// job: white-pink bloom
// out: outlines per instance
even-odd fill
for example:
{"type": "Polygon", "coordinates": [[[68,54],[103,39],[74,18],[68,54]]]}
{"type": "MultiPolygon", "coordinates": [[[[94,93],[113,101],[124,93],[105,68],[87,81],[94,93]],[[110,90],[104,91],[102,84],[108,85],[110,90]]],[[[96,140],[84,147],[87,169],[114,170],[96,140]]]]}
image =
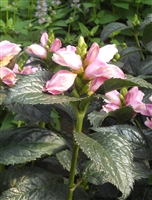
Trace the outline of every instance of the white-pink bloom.
{"type": "Polygon", "coordinates": [[[84,61],[86,65],[87,65],[93,62],[96,58],[99,53],[99,46],[95,41],[91,46],[86,56],[85,61],[84,61]]]}
{"type": "Polygon", "coordinates": [[[44,93],[46,91],[54,95],[56,94],[60,94],[66,91],[72,86],[74,82],[76,77],[77,77],[77,74],[75,74],[67,70],[60,70],[55,74],[54,74],[52,78],[48,81],[47,82],[44,88],[43,89],[44,93]]]}
{"type": "Polygon", "coordinates": [[[122,70],[118,67],[114,65],[110,64],[108,64],[104,62],[97,60],[95,61],[89,65],[87,67],[85,71],[85,76],[89,79],[93,79],[97,77],[104,77],[108,79],[113,78],[111,77],[116,78],[120,78],[124,79],[124,74],[122,70]]]}
{"type": "Polygon", "coordinates": [[[26,52],[31,55],[34,55],[43,59],[45,59],[47,56],[47,52],[45,48],[40,45],[36,44],[33,44],[31,45],[26,48],[26,52]]]}
{"type": "Polygon", "coordinates": [[[94,92],[103,84],[106,79],[107,81],[107,78],[103,77],[97,77],[96,79],[95,77],[91,83],[90,88],[89,86],[89,91],[94,92]]]}
{"type": "Polygon", "coordinates": [[[108,44],[110,45],[106,45],[104,46],[99,49],[99,53],[96,59],[97,60],[99,60],[103,62],[109,62],[114,56],[118,51],[118,50],[115,45],[116,44],[108,44]]]}
{"type": "Polygon", "coordinates": [[[144,103],[142,102],[144,95],[144,93],[137,88],[139,87],[134,86],[136,87],[131,88],[127,93],[125,97],[125,105],[128,106],[132,106],[132,107],[136,113],[138,110],[138,106],[142,105],[144,103]],[[137,107],[137,111],[136,109],[137,107]]]}
{"type": "Polygon", "coordinates": [[[14,72],[10,69],[6,67],[0,67],[0,78],[2,81],[4,83],[9,86],[13,86],[15,84],[16,80],[16,76],[14,72]]]}
{"type": "MultiPolygon", "coordinates": [[[[140,105],[136,108],[139,109],[137,111],[141,113],[143,115],[152,117],[152,103],[150,104],[151,103],[147,104],[144,103],[140,105]]],[[[152,100],[152,96],[148,99],[150,99],[151,102],[152,100]]]]}
{"type": "Polygon", "coordinates": [[[120,108],[121,103],[120,99],[119,95],[120,97],[120,93],[116,90],[114,90],[112,91],[107,93],[104,95],[108,98],[103,100],[108,104],[105,104],[102,108],[102,110],[106,112],[107,113],[111,111],[113,111],[120,108]]]}
{"type": "Polygon", "coordinates": [[[48,34],[45,32],[41,35],[40,42],[43,47],[46,45],[47,45],[48,41],[48,34]]]}
{"type": "Polygon", "coordinates": [[[138,87],[134,86],[136,87],[131,88],[126,94],[123,98],[125,98],[121,101],[120,97],[120,93],[119,92],[115,90],[107,93],[105,95],[108,99],[103,100],[107,103],[107,104],[103,106],[103,110],[108,113],[111,108],[111,111],[115,109],[117,109],[123,106],[131,106],[136,113],[138,113],[140,109],[139,109],[143,104],[142,100],[143,100],[144,93],[141,92],[138,88],[138,87]]]}
{"type": "Polygon", "coordinates": [[[151,129],[152,129],[152,118],[148,118],[147,116],[145,123],[145,125],[151,129]]]}
{"type": "MultiPolygon", "coordinates": [[[[18,64],[15,64],[14,69],[13,67],[13,72],[17,74],[26,74],[24,75],[32,74],[39,70],[39,68],[37,67],[33,67],[30,65],[25,66],[21,71],[19,71],[19,67],[18,64]]],[[[27,64],[31,62],[29,59],[26,63],[27,64]]]]}
{"type": "Polygon", "coordinates": [[[21,50],[22,49],[18,46],[21,46],[14,43],[12,43],[6,40],[5,40],[1,42],[0,43],[0,67],[3,67],[7,65],[14,56],[14,55],[18,54],[21,50]]]}
{"type": "Polygon", "coordinates": [[[65,48],[62,48],[57,51],[57,52],[53,54],[52,59],[53,61],[62,66],[65,66],[70,68],[74,70],[79,70],[82,66],[82,61],[80,57],[80,56],[75,53],[76,48],[73,46],[70,45],[65,48]]]}
{"type": "Polygon", "coordinates": [[[61,40],[57,38],[56,38],[53,42],[50,47],[50,51],[52,52],[56,52],[61,48],[62,44],[61,40]]]}

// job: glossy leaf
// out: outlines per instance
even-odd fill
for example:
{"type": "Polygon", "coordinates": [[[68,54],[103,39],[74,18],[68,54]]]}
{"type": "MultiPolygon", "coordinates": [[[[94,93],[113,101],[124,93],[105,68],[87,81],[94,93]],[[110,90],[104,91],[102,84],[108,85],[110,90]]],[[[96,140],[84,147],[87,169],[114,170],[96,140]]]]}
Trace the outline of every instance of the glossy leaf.
{"type": "Polygon", "coordinates": [[[152,66],[151,68],[152,64],[152,56],[150,56],[144,60],[140,63],[138,71],[138,75],[141,75],[139,74],[144,75],[151,75],[152,73],[152,66]]]}
{"type": "Polygon", "coordinates": [[[51,117],[52,105],[43,105],[39,104],[35,105],[30,105],[14,103],[15,104],[10,104],[6,106],[8,109],[16,113],[15,118],[15,120],[21,120],[27,123],[35,123],[39,121],[45,122],[47,123],[53,120],[51,117]],[[23,114],[24,112],[24,116],[23,114]]]}
{"type": "MultiPolygon", "coordinates": [[[[11,170],[5,173],[1,174],[1,185],[3,188],[3,192],[0,197],[1,200],[15,200],[22,199],[26,200],[33,199],[40,200],[44,199],[55,200],[63,200],[67,199],[67,198],[69,191],[68,185],[64,185],[63,183],[63,179],[59,176],[57,175],[53,175],[39,168],[33,167],[34,168],[19,170],[11,170]]],[[[72,199],[76,200],[81,198],[83,200],[87,200],[87,196],[84,190],[78,187],[74,193],[74,198],[72,199]]]]}
{"type": "Polygon", "coordinates": [[[109,132],[109,134],[99,133],[98,132],[93,134],[93,138],[91,138],[86,135],[82,133],[74,132],[74,136],[76,141],[84,153],[95,163],[98,168],[98,171],[102,171],[107,174],[106,175],[106,181],[104,182],[109,182],[116,186],[122,193],[122,199],[127,197],[130,193],[133,186],[133,181],[134,183],[132,172],[132,161],[133,157],[131,151],[131,147],[128,141],[124,137],[113,132],[109,132]]]}
{"type": "Polygon", "coordinates": [[[37,126],[22,126],[24,127],[11,129],[9,130],[1,131],[0,138],[1,141],[3,141],[0,145],[0,163],[6,165],[11,164],[15,164],[28,162],[40,157],[45,154],[50,155],[55,153],[66,147],[66,144],[63,138],[60,137],[56,134],[48,130],[41,128],[37,126]]]}
{"type": "Polygon", "coordinates": [[[115,31],[128,29],[128,25],[127,27],[125,24],[117,22],[113,22],[109,24],[102,30],[100,37],[101,39],[101,41],[105,41],[109,36],[111,33],[115,32],[115,31]]]}
{"type": "Polygon", "coordinates": [[[39,71],[37,73],[25,76],[19,80],[18,81],[15,86],[11,89],[4,102],[5,105],[13,103],[28,104],[33,104],[31,105],[38,104],[46,104],[63,103],[72,101],[76,101],[79,99],[77,98],[61,95],[53,95],[45,93],[42,92],[42,89],[47,81],[51,79],[52,75],[52,73],[48,71],[39,71]]]}
{"type": "Polygon", "coordinates": [[[126,79],[125,80],[118,78],[113,78],[105,81],[104,84],[102,84],[100,88],[95,92],[97,93],[101,93],[101,94],[109,92],[113,90],[117,90],[122,88],[125,87],[127,88],[135,86],[148,88],[151,89],[152,89],[152,84],[149,83],[143,79],[138,77],[134,77],[130,75],[125,75],[126,79]]]}

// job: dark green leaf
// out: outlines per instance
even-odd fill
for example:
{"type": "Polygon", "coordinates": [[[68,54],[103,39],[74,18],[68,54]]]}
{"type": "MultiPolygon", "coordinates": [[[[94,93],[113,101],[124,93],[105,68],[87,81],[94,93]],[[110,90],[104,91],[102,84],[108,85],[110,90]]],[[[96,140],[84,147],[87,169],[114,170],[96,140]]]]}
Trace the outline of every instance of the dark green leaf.
{"type": "Polygon", "coordinates": [[[128,74],[125,75],[126,79],[114,78],[107,80],[102,85],[96,92],[97,93],[103,94],[109,92],[113,90],[117,90],[122,88],[125,87],[127,88],[135,86],[148,88],[151,89],[152,89],[152,84],[149,83],[143,79],[138,77],[134,77],[130,75],[126,75],[128,74]]]}
{"type": "Polygon", "coordinates": [[[151,171],[150,167],[146,166],[147,165],[143,162],[134,162],[133,169],[134,176],[135,180],[138,180],[144,178],[149,178],[150,175],[152,175],[152,169],[151,171]]]}
{"type": "Polygon", "coordinates": [[[144,27],[152,22],[152,14],[150,12],[140,24],[141,28],[141,29],[146,28],[144,27]]]}
{"type": "Polygon", "coordinates": [[[45,122],[47,123],[54,119],[51,118],[52,105],[43,105],[39,104],[35,105],[30,105],[14,103],[6,106],[8,109],[16,113],[15,120],[21,120],[27,123],[35,123],[39,121],[45,122]],[[24,116],[23,114],[24,112],[24,116]]]}
{"type": "Polygon", "coordinates": [[[107,116],[110,116],[115,118],[119,124],[123,124],[130,120],[131,119],[132,119],[134,112],[133,108],[130,106],[126,106],[115,110],[108,113],[107,116]]]}
{"type": "Polygon", "coordinates": [[[132,147],[134,149],[141,147],[144,145],[146,146],[146,139],[142,132],[137,128],[133,126],[127,125],[114,125],[116,126],[102,127],[96,127],[92,128],[93,130],[97,132],[101,132],[101,133],[103,132],[108,134],[110,132],[114,132],[123,136],[131,143],[133,144],[132,147]]]}
{"type": "Polygon", "coordinates": [[[105,118],[107,115],[107,113],[103,112],[99,112],[94,110],[94,111],[89,114],[88,113],[88,118],[90,122],[91,125],[95,128],[95,127],[99,127],[100,126],[102,122],[105,118]]]}
{"type": "MultiPolygon", "coordinates": [[[[0,197],[1,200],[17,200],[21,199],[28,200],[30,199],[35,200],[43,200],[41,199],[50,200],[66,200],[68,196],[69,192],[69,190],[68,185],[63,185],[63,180],[60,176],[54,175],[43,170],[42,169],[33,167],[33,168],[22,170],[14,170],[7,171],[2,174],[1,175],[1,184],[3,188],[3,190],[5,190],[0,197]]],[[[88,200],[87,195],[83,189],[78,187],[75,191],[73,200],[77,200],[81,198],[83,200],[88,200]]]]}
{"type": "Polygon", "coordinates": [[[149,57],[142,61],[139,66],[138,71],[138,75],[148,75],[152,74],[152,56],[149,56],[149,57]]]}
{"type": "Polygon", "coordinates": [[[33,104],[31,105],[38,104],[46,104],[63,103],[67,102],[80,100],[80,99],[72,97],[61,95],[54,95],[43,93],[42,90],[47,81],[51,79],[52,75],[52,73],[48,71],[40,71],[38,72],[30,75],[24,76],[19,80],[18,81],[16,85],[11,89],[4,102],[5,105],[14,103],[27,104],[33,104]]]}
{"type": "Polygon", "coordinates": [[[122,199],[127,197],[130,193],[133,186],[133,181],[134,183],[132,172],[132,158],[131,147],[128,141],[124,137],[113,132],[109,132],[109,134],[99,133],[95,133],[92,135],[93,139],[89,137],[82,133],[74,132],[74,136],[76,141],[85,154],[94,162],[97,167],[98,165],[98,171],[104,171],[106,179],[105,182],[109,182],[115,185],[122,193],[122,199]]]}
{"type": "Polygon", "coordinates": [[[122,68],[125,72],[126,73],[131,74],[136,76],[138,72],[140,63],[141,61],[141,54],[136,50],[133,48],[129,49],[127,48],[125,52],[125,49],[123,53],[122,51],[120,54],[122,53],[122,57],[121,60],[124,64],[122,68]],[[124,53],[128,54],[127,56],[123,54],[126,54],[124,53]]]}
{"type": "Polygon", "coordinates": [[[146,26],[143,31],[143,43],[147,48],[151,53],[152,51],[151,43],[152,41],[152,30],[151,32],[152,28],[152,22],[146,26]]]}
{"type": "Polygon", "coordinates": [[[35,158],[39,158],[43,155],[46,154],[50,155],[53,154],[66,147],[66,144],[63,138],[60,137],[56,134],[48,130],[39,127],[33,126],[27,126],[19,128],[2,131],[1,132],[0,137],[0,141],[2,141],[0,144],[0,163],[7,165],[10,164],[24,163],[30,161],[37,159],[35,158]]]}
{"type": "Polygon", "coordinates": [[[128,29],[128,25],[127,27],[125,24],[117,22],[113,22],[109,24],[102,30],[100,37],[102,42],[103,41],[106,40],[111,33],[115,32],[115,31],[128,29]]]}

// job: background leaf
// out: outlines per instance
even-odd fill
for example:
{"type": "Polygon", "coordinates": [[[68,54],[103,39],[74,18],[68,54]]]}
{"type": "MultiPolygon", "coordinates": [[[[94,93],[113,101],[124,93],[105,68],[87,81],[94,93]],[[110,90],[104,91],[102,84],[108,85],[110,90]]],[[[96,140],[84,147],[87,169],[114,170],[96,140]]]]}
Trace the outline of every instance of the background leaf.
{"type": "Polygon", "coordinates": [[[102,30],[100,37],[101,41],[103,41],[107,39],[111,33],[115,32],[115,31],[128,29],[128,25],[127,27],[125,24],[117,22],[113,22],[109,24],[102,30]]]}
{"type": "Polygon", "coordinates": [[[6,165],[11,164],[15,164],[28,162],[40,157],[45,154],[49,155],[53,154],[66,147],[66,144],[63,138],[60,137],[56,134],[46,129],[41,128],[37,126],[24,126],[24,127],[1,131],[0,137],[0,141],[4,141],[0,144],[0,163],[6,165]]]}

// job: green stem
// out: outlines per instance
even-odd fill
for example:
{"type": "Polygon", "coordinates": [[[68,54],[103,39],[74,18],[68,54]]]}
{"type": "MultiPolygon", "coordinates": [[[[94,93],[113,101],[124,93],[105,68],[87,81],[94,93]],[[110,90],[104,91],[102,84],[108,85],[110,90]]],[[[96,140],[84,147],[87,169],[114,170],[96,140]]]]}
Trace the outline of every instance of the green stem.
{"type": "Polygon", "coordinates": [[[17,127],[20,128],[22,123],[23,122],[19,120],[17,124],[17,127]]]}
{"type": "Polygon", "coordinates": [[[40,122],[39,125],[43,128],[45,128],[45,124],[46,126],[45,122],[40,122]]]}
{"type": "MultiPolygon", "coordinates": [[[[134,32],[134,36],[138,47],[141,49],[140,42],[139,44],[138,34],[135,34],[134,32]]],[[[144,56],[142,50],[140,50],[140,55],[141,53],[142,60],[144,60],[144,56]]]]}
{"type": "MultiPolygon", "coordinates": [[[[71,167],[69,181],[69,186],[70,190],[69,195],[67,200],[72,200],[73,194],[73,193],[75,189],[76,188],[74,183],[75,175],[77,161],[78,157],[79,150],[79,146],[75,141],[74,144],[73,152],[72,156],[71,167]]],[[[79,112],[75,105],[73,107],[76,113],[77,120],[76,127],[76,131],[78,132],[82,132],[83,121],[85,114],[85,112],[79,112]]]]}
{"type": "Polygon", "coordinates": [[[0,164],[0,173],[4,171],[5,169],[4,165],[2,164],[0,164]]]}

